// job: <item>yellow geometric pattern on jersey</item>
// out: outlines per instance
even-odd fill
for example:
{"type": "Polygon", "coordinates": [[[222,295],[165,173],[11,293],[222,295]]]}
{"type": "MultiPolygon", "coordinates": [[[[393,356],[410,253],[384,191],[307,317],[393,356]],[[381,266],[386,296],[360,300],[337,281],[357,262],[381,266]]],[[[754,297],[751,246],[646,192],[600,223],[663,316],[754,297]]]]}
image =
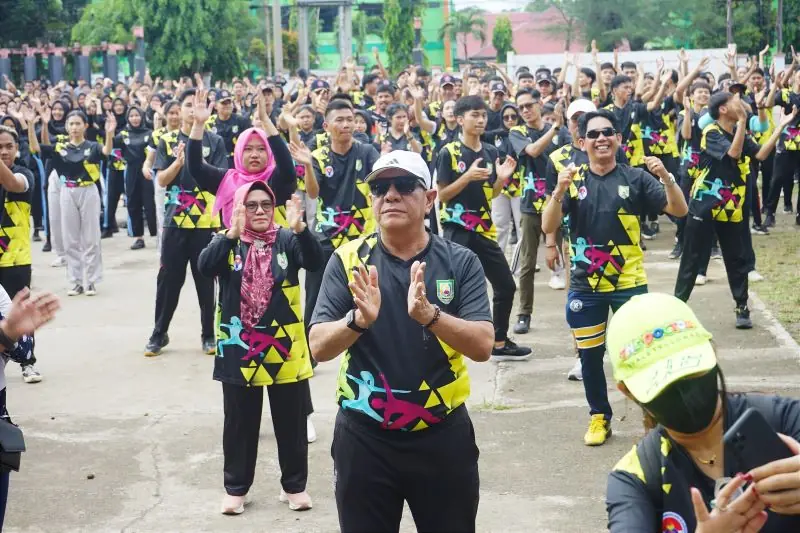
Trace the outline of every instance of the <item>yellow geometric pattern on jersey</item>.
{"type": "MultiPolygon", "coordinates": [[[[83,166],[90,179],[89,180],[81,179],[75,180],[67,179],[63,176],[59,176],[62,182],[69,181],[76,183],[78,186],[83,187],[94,185],[100,178],[101,172],[99,163],[91,163],[85,160],[83,162],[83,166]]],[[[68,142],[68,136],[57,136],[58,141],[54,147],[55,152],[60,154],[62,151],[66,151],[67,145],[71,143],[68,142]]]]}
{"type": "Polygon", "coordinates": [[[2,218],[2,225],[0,229],[0,267],[31,265],[32,259],[30,237],[30,228],[31,206],[30,202],[15,200],[9,200],[7,193],[3,208],[5,212],[2,218]]]}
{"type": "MultiPolygon", "coordinates": [[[[368,183],[355,177],[356,192],[353,206],[324,206],[321,196],[317,198],[317,208],[316,215],[317,231],[322,232],[321,228],[340,226],[338,230],[330,235],[326,233],[335,249],[362,236],[373,233],[377,227],[372,208],[372,198],[368,183]],[[335,219],[345,217],[346,221],[339,221],[335,219]]],[[[326,170],[330,165],[330,146],[326,144],[312,152],[312,156],[317,162],[322,172],[326,174],[326,170]]]]}
{"type": "MultiPolygon", "coordinates": [[[[740,222],[744,219],[742,210],[746,192],[748,176],[750,172],[750,157],[742,152],[737,164],[739,171],[739,177],[727,187],[723,186],[721,190],[730,190],[730,196],[724,197],[722,201],[711,210],[712,219],[721,222],[740,222]]],[[[720,177],[710,176],[711,167],[698,170],[691,189],[691,198],[696,198],[704,190],[708,190],[710,185],[718,181],[725,182],[720,177]]],[[[705,150],[707,145],[707,136],[710,132],[715,131],[724,136],[722,129],[714,122],[704,128],[701,139],[701,150],[705,150]]]]}
{"type": "MultiPolygon", "coordinates": [[[[114,170],[123,171],[127,168],[127,164],[126,160],[122,157],[122,153],[121,149],[114,148],[108,158],[111,163],[111,166],[114,170]]],[[[123,142],[129,138],[129,132],[125,129],[120,132],[123,142]]]]}
{"type": "MultiPolygon", "coordinates": [[[[800,128],[796,126],[794,127],[785,127],[781,135],[784,149],[790,151],[795,151],[800,150],[800,128]]],[[[784,102],[790,102],[792,91],[787,88],[781,90],[781,97],[784,102]]]]}
{"type": "MultiPolygon", "coordinates": [[[[444,404],[447,415],[464,403],[469,396],[470,390],[470,380],[463,355],[437,337],[438,343],[449,363],[452,380],[444,385],[433,387],[423,379],[416,391],[430,391],[423,407],[427,409],[444,404]]],[[[334,253],[340,257],[349,283],[353,281],[353,267],[360,265],[367,266],[370,256],[378,241],[377,233],[363,236],[340,247],[334,253]]],[[[355,395],[347,380],[347,370],[350,363],[351,353],[348,349],[340,365],[337,394],[337,401],[341,398],[353,399],[355,395]]],[[[427,424],[420,419],[411,431],[416,431],[428,428],[427,424]]]]}
{"type": "MultiPolygon", "coordinates": [[[[205,123],[205,129],[210,132],[216,134],[216,123],[218,119],[218,115],[213,113],[205,123]]],[[[229,157],[234,157],[235,147],[238,140],[238,135],[234,135],[232,138],[232,149],[228,156],[229,157]]],[[[238,130],[238,126],[235,126],[237,130],[238,130]]]]}
{"type": "MultiPolygon", "coordinates": [[[[623,142],[622,146],[630,166],[640,166],[644,165],[644,152],[643,135],[641,125],[637,122],[630,125],[630,136],[627,143],[623,142]]],[[[618,108],[612,103],[605,107],[605,109],[617,114],[618,108]]]]}
{"type": "Polygon", "coordinates": [[[765,145],[775,130],[776,126],[773,115],[772,110],[768,109],[766,114],[768,118],[768,127],[766,131],[762,132],[752,132],[753,139],[760,145],[765,145]]]}
{"type": "MultiPolygon", "coordinates": [[[[640,245],[641,231],[639,215],[629,213],[621,206],[617,212],[617,220],[620,225],[609,229],[619,237],[609,239],[605,242],[591,242],[585,237],[577,233],[570,235],[570,253],[573,264],[588,260],[586,253],[595,247],[608,248],[608,257],[603,266],[587,274],[586,278],[591,289],[596,292],[611,292],[639,287],[648,284],[644,268],[644,257],[640,245]]],[[[580,203],[579,192],[585,184],[585,176],[589,165],[581,165],[575,175],[569,189],[569,194],[574,205],[580,203]]]]}
{"type": "MultiPolygon", "coordinates": [[[[248,363],[243,361],[240,369],[247,386],[266,386],[277,384],[293,383],[310,378],[313,374],[306,338],[303,317],[300,286],[284,279],[280,291],[273,291],[270,308],[276,310],[275,318],[266,328],[259,328],[254,331],[266,333],[279,340],[289,353],[288,357],[280,353],[274,345],[269,347],[264,357],[254,357],[248,363]]],[[[227,260],[231,271],[240,268],[244,258],[236,258],[232,249],[227,260]]],[[[227,328],[221,328],[218,323],[216,340],[224,346],[224,341],[229,338],[227,328]]]]}
{"type": "MultiPolygon", "coordinates": [[[[188,199],[189,195],[197,199],[187,206],[185,210],[173,216],[173,221],[179,228],[188,229],[215,229],[221,227],[220,214],[212,215],[215,199],[215,195],[195,187],[192,191],[185,194],[178,199],[188,199]]],[[[167,202],[171,201],[172,195],[172,189],[179,189],[174,185],[167,189],[167,202]]]]}
{"type": "MultiPolygon", "coordinates": [[[[441,222],[446,222],[458,224],[469,230],[480,234],[493,241],[497,241],[497,231],[491,216],[491,205],[494,194],[493,186],[486,180],[481,183],[481,187],[484,194],[485,203],[476,210],[471,210],[459,203],[451,204],[453,199],[449,202],[442,202],[440,217],[441,222]]],[[[452,171],[460,177],[464,172],[459,171],[459,161],[462,154],[460,141],[456,141],[444,146],[443,151],[449,153],[451,160],[452,171]]],[[[487,163],[493,165],[493,161],[487,163]]]]}
{"type": "Polygon", "coordinates": [[[651,138],[649,149],[652,155],[665,155],[678,157],[679,153],[677,144],[676,131],[671,115],[667,112],[660,115],[665,127],[657,132],[648,132],[651,136],[655,133],[660,137],[659,142],[651,138]]]}

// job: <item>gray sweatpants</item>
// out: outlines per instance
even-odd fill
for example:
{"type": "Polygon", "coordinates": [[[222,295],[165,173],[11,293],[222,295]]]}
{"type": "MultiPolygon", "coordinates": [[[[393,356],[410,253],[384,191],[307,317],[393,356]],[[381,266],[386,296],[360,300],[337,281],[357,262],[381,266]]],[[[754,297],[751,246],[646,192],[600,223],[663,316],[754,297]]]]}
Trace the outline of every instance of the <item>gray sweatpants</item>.
{"type": "Polygon", "coordinates": [[[521,240],[521,213],[520,209],[521,197],[510,198],[506,194],[502,193],[492,200],[492,219],[497,229],[497,243],[504,254],[511,235],[512,227],[516,229],[517,238],[521,240]]]}
{"type": "Polygon", "coordinates": [[[101,234],[99,220],[101,209],[101,200],[96,185],[82,187],[62,187],[60,198],[61,220],[61,227],[66,254],[68,280],[72,284],[96,284],[102,280],[101,234]]]}
{"type": "Polygon", "coordinates": [[[58,257],[65,257],[65,247],[63,239],[60,199],[62,186],[61,180],[56,172],[52,171],[48,178],[48,188],[47,193],[48,197],[49,219],[49,235],[52,248],[58,257]]]}

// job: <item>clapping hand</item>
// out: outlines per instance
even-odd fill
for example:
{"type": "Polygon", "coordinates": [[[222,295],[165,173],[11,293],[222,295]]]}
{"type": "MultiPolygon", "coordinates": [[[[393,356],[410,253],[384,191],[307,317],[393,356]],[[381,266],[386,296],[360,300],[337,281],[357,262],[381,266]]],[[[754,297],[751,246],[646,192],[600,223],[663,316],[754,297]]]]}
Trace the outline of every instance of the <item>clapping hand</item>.
{"type": "Polygon", "coordinates": [[[107,113],[105,125],[105,132],[108,134],[112,134],[115,132],[117,125],[116,117],[109,111],[107,113]]]}
{"type": "Polygon", "coordinates": [[[302,200],[297,194],[293,194],[290,199],[286,203],[286,218],[288,227],[295,233],[298,234],[304,231],[306,227],[303,217],[304,212],[302,200]]]}
{"type": "Polygon", "coordinates": [[[798,112],[797,106],[793,106],[792,112],[784,116],[781,120],[780,126],[781,131],[794,121],[797,116],[798,112]]]}
{"type": "Polygon", "coordinates": [[[491,175],[491,170],[487,168],[482,168],[479,166],[483,160],[483,158],[477,158],[471,165],[465,174],[467,181],[483,181],[488,179],[491,175]]]}
{"type": "Polygon", "coordinates": [[[426,262],[414,261],[411,267],[410,274],[410,284],[407,296],[408,313],[410,317],[420,324],[425,325],[431,322],[435,313],[435,309],[426,296],[425,273],[426,262]]]}
{"type": "Polygon", "coordinates": [[[29,288],[24,288],[15,295],[12,301],[11,307],[7,315],[0,325],[4,333],[14,341],[23,335],[29,335],[53,319],[60,308],[60,302],[57,296],[48,292],[32,295],[29,288]]]}
{"type": "Polygon", "coordinates": [[[244,204],[241,202],[234,207],[230,220],[230,226],[226,233],[227,239],[236,240],[239,238],[245,227],[246,217],[246,212],[244,204]]]}
{"type": "Polygon", "coordinates": [[[353,271],[353,280],[348,285],[353,295],[354,302],[357,308],[356,323],[358,326],[366,329],[373,324],[378,317],[381,304],[381,295],[378,280],[378,273],[375,266],[370,266],[368,272],[363,264],[359,264],[353,271]]]}
{"type": "Polygon", "coordinates": [[[294,160],[298,163],[302,165],[310,165],[312,160],[312,156],[311,152],[307,146],[302,143],[298,143],[295,141],[290,141],[289,148],[290,154],[294,160]]]}
{"type": "Polygon", "coordinates": [[[497,177],[504,185],[507,184],[516,168],[517,162],[513,157],[507,156],[501,165],[500,162],[499,157],[495,162],[496,169],[497,173],[497,177]]]}

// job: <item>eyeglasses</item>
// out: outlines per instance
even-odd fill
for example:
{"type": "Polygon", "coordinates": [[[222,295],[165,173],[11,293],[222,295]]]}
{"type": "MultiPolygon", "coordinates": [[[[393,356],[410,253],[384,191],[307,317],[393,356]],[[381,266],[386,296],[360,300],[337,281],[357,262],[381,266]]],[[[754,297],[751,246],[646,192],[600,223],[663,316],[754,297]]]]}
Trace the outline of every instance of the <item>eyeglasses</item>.
{"type": "Polygon", "coordinates": [[[520,104],[519,107],[522,110],[527,110],[532,109],[535,105],[539,103],[538,101],[528,103],[524,104],[520,104]]]}
{"type": "Polygon", "coordinates": [[[251,202],[247,202],[244,204],[247,212],[253,214],[258,212],[259,206],[265,213],[274,208],[273,207],[273,203],[269,200],[264,200],[260,202],[253,201],[251,202]]]}
{"type": "Polygon", "coordinates": [[[380,197],[385,196],[393,184],[397,192],[403,195],[408,195],[414,192],[419,184],[417,178],[409,177],[395,177],[397,178],[385,179],[377,179],[369,183],[371,194],[376,197],[380,197]]]}
{"type": "Polygon", "coordinates": [[[612,127],[606,127],[606,128],[595,130],[591,130],[586,132],[586,137],[590,139],[598,139],[601,135],[607,138],[613,137],[616,133],[616,130],[612,127]]]}
{"type": "Polygon", "coordinates": [[[504,121],[514,121],[518,120],[518,116],[515,114],[513,115],[504,115],[503,118],[504,121]]]}

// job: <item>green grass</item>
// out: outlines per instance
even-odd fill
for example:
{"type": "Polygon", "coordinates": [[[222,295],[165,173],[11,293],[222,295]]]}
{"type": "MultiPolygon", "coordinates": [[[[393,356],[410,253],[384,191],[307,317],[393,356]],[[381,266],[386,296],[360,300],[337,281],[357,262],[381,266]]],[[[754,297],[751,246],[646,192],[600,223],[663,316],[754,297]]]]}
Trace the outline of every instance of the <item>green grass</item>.
{"type": "Polygon", "coordinates": [[[480,411],[501,411],[510,410],[514,408],[508,405],[502,404],[496,404],[485,399],[481,404],[476,405],[475,408],[480,411]]]}
{"type": "Polygon", "coordinates": [[[755,291],[771,311],[796,341],[800,342],[800,227],[794,224],[795,216],[777,214],[777,227],[770,229],[770,236],[753,236],[753,245],[757,256],[756,268],[765,277],[764,281],[750,285],[751,290],[755,291]]]}

